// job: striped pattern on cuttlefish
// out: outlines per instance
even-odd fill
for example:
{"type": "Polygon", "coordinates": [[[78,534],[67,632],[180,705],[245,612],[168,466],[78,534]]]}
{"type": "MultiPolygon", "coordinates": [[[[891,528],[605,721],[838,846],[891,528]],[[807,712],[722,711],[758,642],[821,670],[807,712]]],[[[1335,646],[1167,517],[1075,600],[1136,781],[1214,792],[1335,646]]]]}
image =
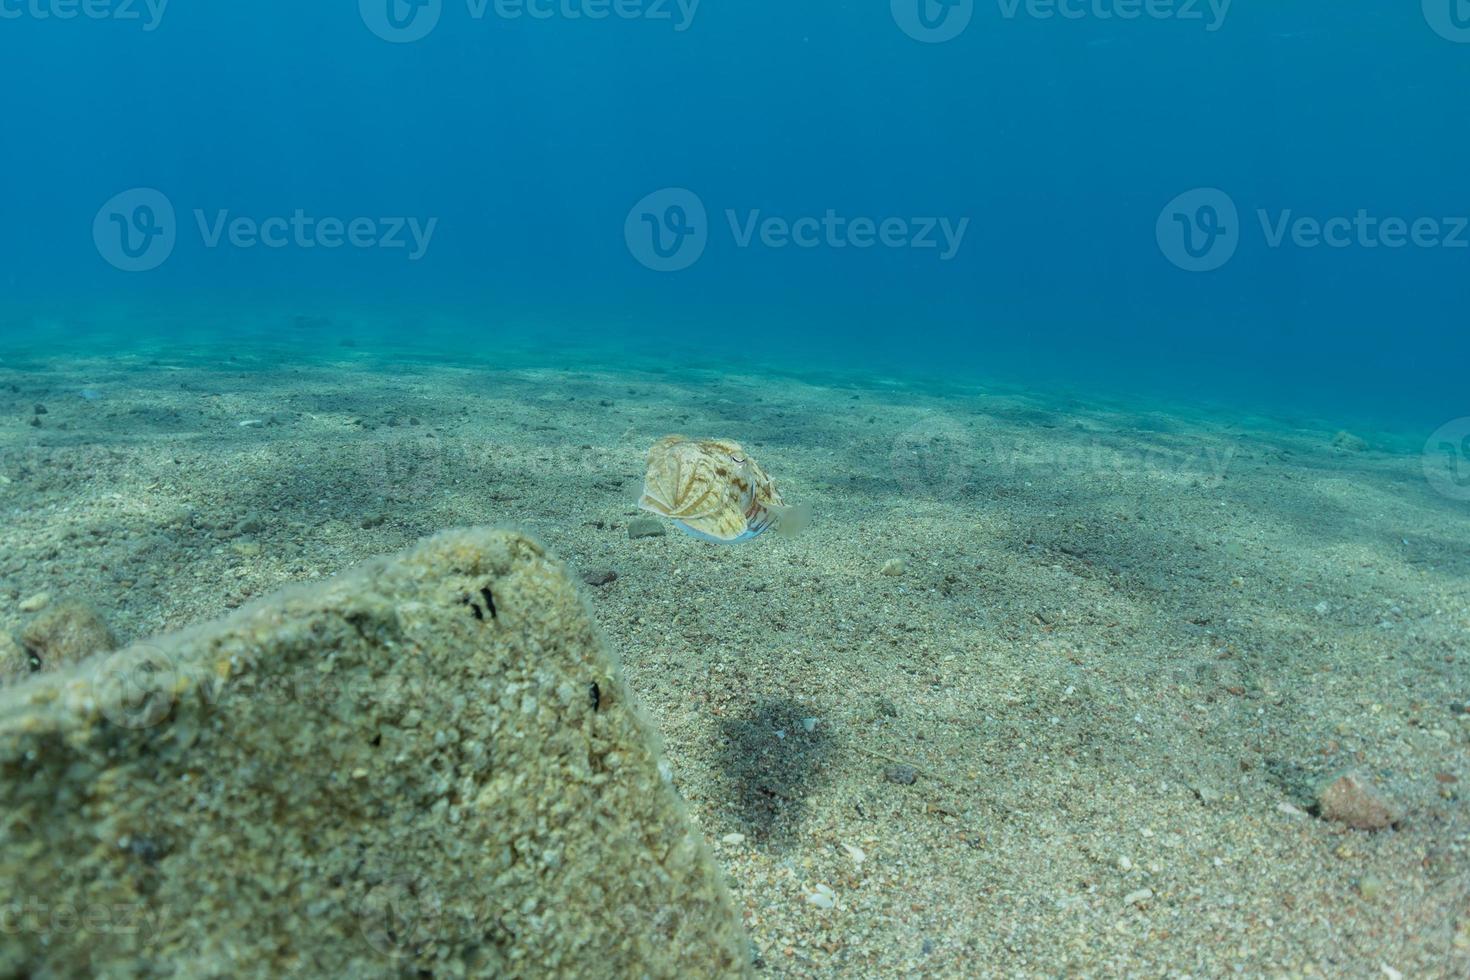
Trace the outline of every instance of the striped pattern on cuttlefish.
{"type": "Polygon", "coordinates": [[[808,508],[787,506],[768,474],[735,441],[715,439],[695,440],[673,434],[660,440],[649,450],[643,491],[638,503],[641,509],[672,519],[680,529],[696,537],[719,543],[735,543],[749,540],[772,528],[781,533],[796,533],[805,526],[809,513],[808,508]]]}

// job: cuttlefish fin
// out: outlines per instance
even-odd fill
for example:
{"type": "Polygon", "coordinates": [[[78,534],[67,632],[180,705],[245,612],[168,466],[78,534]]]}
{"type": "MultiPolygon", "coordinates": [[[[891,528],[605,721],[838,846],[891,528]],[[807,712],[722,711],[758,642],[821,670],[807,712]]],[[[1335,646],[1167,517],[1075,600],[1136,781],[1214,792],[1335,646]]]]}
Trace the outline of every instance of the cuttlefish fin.
{"type": "Polygon", "coordinates": [[[810,502],[795,505],[777,507],[772,509],[774,520],[773,528],[776,534],[783,537],[794,537],[805,531],[811,524],[813,512],[810,502]]]}

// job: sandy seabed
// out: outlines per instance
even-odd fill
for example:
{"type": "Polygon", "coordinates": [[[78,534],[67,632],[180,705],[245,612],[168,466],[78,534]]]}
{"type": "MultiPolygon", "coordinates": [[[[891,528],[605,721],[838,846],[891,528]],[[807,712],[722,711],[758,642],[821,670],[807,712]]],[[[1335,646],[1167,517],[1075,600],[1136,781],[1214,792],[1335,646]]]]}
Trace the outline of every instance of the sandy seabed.
{"type": "Polygon", "coordinates": [[[675,782],[726,870],[764,974],[786,976],[1196,976],[1464,977],[1470,969],[1470,503],[1426,479],[1423,457],[1315,427],[999,389],[929,389],[879,381],[641,370],[394,364],[348,347],[316,358],[190,356],[166,349],[120,357],[6,358],[0,372],[0,629],[18,637],[37,594],[92,603],[125,642],[198,623],[290,582],[324,577],[448,526],[507,524],[533,532],[582,576],[592,611],[664,739],[675,782]],[[810,502],[817,517],[805,534],[721,548],[677,533],[629,539],[646,447],[668,432],[739,440],[793,502],[810,502]],[[1363,775],[1403,816],[1391,829],[1353,830],[1317,812],[1318,786],[1349,769],[1363,775]]]}

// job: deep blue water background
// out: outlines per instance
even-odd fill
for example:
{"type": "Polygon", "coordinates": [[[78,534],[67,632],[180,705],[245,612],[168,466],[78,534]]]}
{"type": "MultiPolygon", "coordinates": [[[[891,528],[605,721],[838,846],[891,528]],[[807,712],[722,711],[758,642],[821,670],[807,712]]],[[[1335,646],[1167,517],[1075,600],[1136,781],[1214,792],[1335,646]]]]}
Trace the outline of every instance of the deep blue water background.
{"type": "Polygon", "coordinates": [[[464,0],[447,0],[437,28],[417,43],[389,44],[367,29],[355,2],[170,3],[154,31],[135,21],[37,18],[63,0],[0,0],[0,68],[4,193],[0,197],[0,319],[9,346],[57,336],[103,345],[189,326],[233,345],[337,339],[346,331],[480,352],[533,337],[553,364],[566,343],[605,343],[610,364],[626,349],[702,361],[738,354],[788,366],[861,368],[1087,386],[1428,430],[1470,410],[1470,248],[1268,248],[1254,212],[1443,218],[1470,215],[1470,45],[1440,37],[1416,2],[1234,3],[1216,31],[1199,20],[1005,17],[996,1],[977,3],[969,28],[945,44],[920,44],[900,30],[887,4],[704,0],[682,32],[670,20],[471,17],[464,0]],[[402,250],[205,248],[194,225],[194,208],[262,219],[274,215],[438,218],[427,254],[411,262],[402,250]],[[724,222],[727,207],[744,215],[969,218],[961,250],[950,262],[922,249],[737,248],[724,222]],[[126,274],[99,257],[91,225],[104,201],[132,187],[159,188],[179,211],[179,244],[159,269],[126,274]],[[693,189],[710,211],[711,242],[690,269],[660,274],[638,263],[624,241],[624,220],[640,197],[669,186],[693,189]],[[1185,273],[1164,258],[1154,224],[1169,199],[1198,186],[1225,189],[1242,212],[1236,256],[1213,273],[1185,273]]]}

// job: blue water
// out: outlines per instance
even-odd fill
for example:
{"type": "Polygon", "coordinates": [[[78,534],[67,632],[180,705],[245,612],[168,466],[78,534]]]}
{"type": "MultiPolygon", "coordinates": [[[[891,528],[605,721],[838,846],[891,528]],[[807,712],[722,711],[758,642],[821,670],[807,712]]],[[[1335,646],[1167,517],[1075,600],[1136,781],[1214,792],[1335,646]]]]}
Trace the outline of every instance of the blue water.
{"type": "Polygon", "coordinates": [[[1229,4],[1098,1],[1053,5],[995,0],[944,8],[935,0],[809,4],[715,0],[479,4],[479,0],[207,3],[79,0],[0,0],[5,192],[0,197],[0,322],[8,347],[69,341],[100,347],[177,330],[233,346],[359,333],[408,349],[418,344],[483,353],[505,343],[535,346],[553,363],[572,344],[697,362],[733,360],[1069,385],[1423,429],[1467,413],[1463,372],[1470,359],[1469,155],[1470,7],[1464,2],[1229,4]],[[811,226],[806,248],[761,220],[828,216],[844,231],[811,226]],[[1353,219],[1372,220],[1323,245],[1295,219],[1353,219]],[[240,217],[283,233],[273,248],[223,223],[240,217]],[[316,230],[301,235],[267,221],[300,212],[316,230]],[[323,247],[357,219],[361,246],[323,247]]]}

